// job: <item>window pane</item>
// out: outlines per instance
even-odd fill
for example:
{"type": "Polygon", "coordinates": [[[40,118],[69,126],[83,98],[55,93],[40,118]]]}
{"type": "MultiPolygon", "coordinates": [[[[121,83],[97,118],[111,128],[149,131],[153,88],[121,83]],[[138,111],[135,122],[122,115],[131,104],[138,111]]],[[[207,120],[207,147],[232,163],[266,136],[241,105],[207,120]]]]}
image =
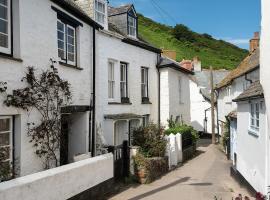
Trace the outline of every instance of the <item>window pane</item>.
{"type": "Polygon", "coordinates": [[[58,49],[58,55],[61,59],[65,60],[65,51],[64,51],[60,49],[58,49]]]}
{"type": "Polygon", "coordinates": [[[10,143],[10,133],[1,133],[0,136],[0,146],[3,146],[11,144],[10,143]]]}
{"type": "Polygon", "coordinates": [[[63,42],[64,40],[64,33],[59,31],[58,32],[58,39],[62,40],[63,42]]]}
{"type": "Polygon", "coordinates": [[[251,125],[254,126],[255,125],[254,120],[252,117],[251,121],[251,125]]]}
{"type": "Polygon", "coordinates": [[[7,7],[7,0],[0,0],[0,4],[6,5],[7,7]]]}
{"type": "Polygon", "coordinates": [[[75,62],[75,58],[74,54],[68,53],[68,60],[72,62],[75,62]]]}
{"type": "Polygon", "coordinates": [[[4,119],[0,119],[0,132],[9,131],[10,131],[10,119],[8,118],[4,119]]]}
{"type": "Polygon", "coordinates": [[[10,147],[0,147],[0,150],[3,154],[3,160],[4,160],[10,159],[10,147]]]}
{"type": "Polygon", "coordinates": [[[0,18],[3,19],[7,20],[8,18],[8,8],[1,5],[0,6],[0,18]]]}
{"type": "Polygon", "coordinates": [[[0,47],[3,47],[8,48],[8,36],[6,35],[4,35],[0,33],[0,47]]]}
{"type": "Polygon", "coordinates": [[[73,47],[75,46],[69,45],[68,46],[68,52],[70,53],[74,53],[75,48],[73,47]]]}
{"type": "Polygon", "coordinates": [[[63,32],[64,32],[64,24],[58,21],[57,24],[57,29],[63,32]]]}
{"type": "Polygon", "coordinates": [[[65,48],[64,49],[65,46],[63,41],[58,40],[58,48],[64,50],[65,48]]]}
{"type": "Polygon", "coordinates": [[[68,37],[68,43],[72,45],[74,45],[74,38],[69,36],[68,37]]]}
{"type": "Polygon", "coordinates": [[[0,19],[0,33],[8,34],[8,22],[0,19]]]}
{"type": "Polygon", "coordinates": [[[259,120],[256,120],[256,125],[259,129],[259,120]]]}
{"type": "Polygon", "coordinates": [[[69,36],[73,36],[73,38],[75,34],[73,33],[75,33],[73,29],[68,27],[68,34],[69,36]]]}

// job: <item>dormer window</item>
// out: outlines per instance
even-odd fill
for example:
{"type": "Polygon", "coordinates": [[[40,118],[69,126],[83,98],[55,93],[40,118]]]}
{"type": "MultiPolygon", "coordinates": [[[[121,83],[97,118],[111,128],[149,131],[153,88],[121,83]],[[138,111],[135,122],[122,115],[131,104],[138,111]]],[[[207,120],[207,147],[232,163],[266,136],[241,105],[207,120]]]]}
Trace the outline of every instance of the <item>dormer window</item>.
{"type": "Polygon", "coordinates": [[[95,0],[95,20],[99,23],[103,25],[104,25],[105,21],[105,11],[106,13],[105,9],[106,11],[105,6],[105,2],[102,0],[95,0]]]}
{"type": "Polygon", "coordinates": [[[132,17],[133,16],[128,16],[128,35],[134,37],[138,36],[137,35],[137,22],[136,18],[132,17]]]}

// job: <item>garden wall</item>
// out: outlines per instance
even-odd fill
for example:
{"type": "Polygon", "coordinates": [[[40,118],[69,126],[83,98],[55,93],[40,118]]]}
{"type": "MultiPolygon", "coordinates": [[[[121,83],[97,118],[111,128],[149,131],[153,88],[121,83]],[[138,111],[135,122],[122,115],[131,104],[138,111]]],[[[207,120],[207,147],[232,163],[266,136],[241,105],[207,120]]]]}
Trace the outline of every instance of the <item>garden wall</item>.
{"type": "MultiPolygon", "coordinates": [[[[100,156],[84,160],[74,163],[45,171],[22,177],[6,182],[0,183],[0,199],[3,200],[19,199],[24,200],[65,200],[75,196],[113,178],[113,154],[107,154],[100,156]]],[[[81,199],[78,195],[78,199],[81,199]]]]}

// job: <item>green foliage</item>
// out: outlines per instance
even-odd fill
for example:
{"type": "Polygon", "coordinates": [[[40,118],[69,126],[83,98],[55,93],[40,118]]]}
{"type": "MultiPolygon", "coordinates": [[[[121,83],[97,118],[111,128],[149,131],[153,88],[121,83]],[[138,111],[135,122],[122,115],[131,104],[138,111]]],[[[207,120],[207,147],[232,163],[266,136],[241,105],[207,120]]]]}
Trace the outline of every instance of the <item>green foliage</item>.
{"type": "Polygon", "coordinates": [[[146,157],[161,157],[165,156],[166,146],[167,143],[164,137],[163,133],[163,129],[158,127],[158,125],[151,123],[145,127],[139,127],[138,129],[134,130],[133,137],[133,145],[135,146],[139,146],[139,149],[142,154],[146,157]]]}
{"type": "Polygon", "coordinates": [[[0,148],[0,182],[5,181],[11,178],[12,172],[12,168],[9,162],[10,161],[5,161],[9,156],[8,157],[9,153],[9,149],[7,148],[2,148],[4,147],[0,148]]]}
{"type": "Polygon", "coordinates": [[[196,143],[199,138],[199,135],[197,131],[191,126],[189,126],[185,124],[182,125],[176,124],[176,126],[168,129],[166,131],[165,129],[165,134],[167,135],[180,133],[181,134],[183,139],[189,138],[192,137],[193,144],[194,143],[196,143]]]}
{"type": "Polygon", "coordinates": [[[240,48],[234,45],[229,43],[222,40],[218,40],[214,39],[208,34],[199,34],[192,31],[187,27],[183,25],[178,25],[174,28],[163,24],[158,23],[152,20],[141,15],[139,15],[139,36],[146,41],[155,46],[160,48],[174,50],[177,52],[177,60],[180,61],[183,59],[191,59],[197,55],[202,61],[203,68],[207,68],[211,65],[216,69],[233,69],[248,55],[248,51],[240,48]]]}

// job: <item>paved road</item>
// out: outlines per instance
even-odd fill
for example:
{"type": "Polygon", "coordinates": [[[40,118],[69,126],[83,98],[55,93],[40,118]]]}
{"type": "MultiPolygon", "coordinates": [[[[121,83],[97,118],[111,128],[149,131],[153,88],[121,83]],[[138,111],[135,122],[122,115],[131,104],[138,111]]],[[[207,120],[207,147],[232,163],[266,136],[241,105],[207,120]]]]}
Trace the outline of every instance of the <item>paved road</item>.
{"type": "Polygon", "coordinates": [[[140,199],[149,200],[214,200],[216,195],[218,200],[230,200],[240,193],[244,195],[248,194],[246,190],[242,188],[231,178],[229,169],[231,164],[226,158],[224,154],[219,150],[217,146],[211,145],[209,144],[209,140],[202,140],[199,149],[198,147],[199,154],[198,156],[186,163],[181,167],[171,172],[165,176],[151,184],[147,185],[140,185],[134,186],[111,198],[110,200],[142,200],[140,199]]]}

